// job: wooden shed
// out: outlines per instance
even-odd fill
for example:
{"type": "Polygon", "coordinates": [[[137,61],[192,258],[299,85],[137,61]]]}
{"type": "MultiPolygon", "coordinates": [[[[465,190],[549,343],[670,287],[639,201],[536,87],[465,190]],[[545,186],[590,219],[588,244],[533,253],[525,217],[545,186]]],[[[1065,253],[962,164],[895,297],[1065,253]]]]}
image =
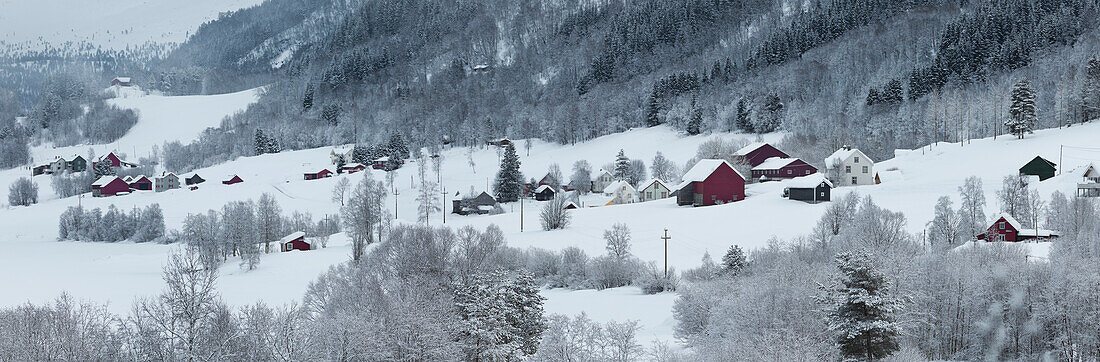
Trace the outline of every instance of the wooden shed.
{"type": "Polygon", "coordinates": [[[281,252],[287,252],[295,250],[308,251],[313,249],[311,244],[305,240],[306,233],[298,231],[283,237],[279,242],[281,252]]]}
{"type": "Polygon", "coordinates": [[[1056,171],[1056,164],[1039,156],[1037,156],[1019,169],[1019,173],[1022,175],[1031,175],[1038,176],[1041,182],[1054,176],[1056,171]]]}

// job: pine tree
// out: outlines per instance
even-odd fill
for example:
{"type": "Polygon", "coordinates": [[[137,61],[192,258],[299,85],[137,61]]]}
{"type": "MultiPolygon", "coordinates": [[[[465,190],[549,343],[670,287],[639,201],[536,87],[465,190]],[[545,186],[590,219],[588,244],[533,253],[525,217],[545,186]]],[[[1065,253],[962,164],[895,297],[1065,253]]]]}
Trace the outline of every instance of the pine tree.
{"type": "Polygon", "coordinates": [[[1036,95],[1028,79],[1025,78],[1014,85],[1011,95],[1011,102],[1010,115],[1009,119],[1005,121],[1005,125],[1011,133],[1022,139],[1026,133],[1031,133],[1035,125],[1037,118],[1036,95]]]}
{"type": "Polygon", "coordinates": [[[738,276],[747,265],[746,257],[742,249],[736,245],[731,245],[727,252],[722,259],[722,273],[729,276],[738,276]]]}
{"type": "Polygon", "coordinates": [[[269,149],[269,142],[267,138],[261,129],[256,129],[254,140],[254,155],[261,155],[267,153],[269,149]]]}
{"type": "Polygon", "coordinates": [[[625,156],[624,150],[621,149],[617,155],[614,169],[613,173],[613,177],[617,180],[625,180],[628,176],[630,172],[630,159],[625,156]]]}
{"type": "Polygon", "coordinates": [[[322,109],[321,118],[327,122],[331,125],[336,126],[341,112],[339,105],[332,103],[327,103],[322,109]]]}
{"type": "Polygon", "coordinates": [[[517,153],[512,143],[505,144],[504,153],[501,162],[499,171],[496,177],[495,188],[498,201],[503,202],[510,202],[518,200],[522,196],[523,188],[523,176],[520,172],[520,163],[517,153]]]}
{"type": "Polygon", "coordinates": [[[765,101],[760,111],[757,124],[754,127],[754,131],[758,133],[767,133],[775,131],[779,129],[783,122],[783,118],[784,106],[777,94],[771,92],[765,99],[765,101]]]}
{"type": "Polygon", "coordinates": [[[390,156],[391,160],[398,161],[404,160],[408,158],[410,153],[407,145],[402,135],[398,132],[391,133],[387,147],[388,151],[388,156],[390,156]]]}
{"type": "Polygon", "coordinates": [[[885,276],[875,268],[869,255],[862,252],[843,252],[836,256],[837,267],[841,273],[839,281],[829,291],[829,297],[821,301],[828,304],[829,329],[834,332],[843,357],[849,359],[871,361],[886,357],[899,349],[898,338],[898,328],[892,317],[897,302],[889,296],[885,276]]]}
{"type": "Polygon", "coordinates": [[[659,113],[660,109],[660,105],[658,99],[656,87],[651,95],[650,95],[647,107],[646,114],[645,123],[647,127],[654,127],[660,125],[659,113]]]}
{"type": "Polygon", "coordinates": [[[312,83],[307,83],[304,94],[303,99],[302,106],[304,110],[308,111],[313,107],[314,91],[314,87],[312,83]]]}
{"type": "Polygon", "coordinates": [[[1094,56],[1088,60],[1085,73],[1085,78],[1083,81],[1081,99],[1082,117],[1081,121],[1088,121],[1100,117],[1100,57],[1094,56]]]}
{"type": "Polygon", "coordinates": [[[748,107],[744,98],[742,98],[737,102],[736,119],[735,123],[737,128],[743,132],[748,133],[753,132],[754,128],[751,121],[750,116],[751,112],[748,107]]]}
{"type": "Polygon", "coordinates": [[[702,109],[698,108],[694,108],[690,119],[687,125],[686,129],[687,135],[697,135],[701,133],[702,121],[703,114],[702,109]]]}

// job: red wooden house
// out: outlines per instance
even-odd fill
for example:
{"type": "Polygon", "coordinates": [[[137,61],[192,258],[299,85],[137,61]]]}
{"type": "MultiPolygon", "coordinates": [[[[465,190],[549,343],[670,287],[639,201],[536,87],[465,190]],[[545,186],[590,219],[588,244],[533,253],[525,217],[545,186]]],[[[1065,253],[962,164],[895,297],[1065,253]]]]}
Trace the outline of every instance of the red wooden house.
{"type": "Polygon", "coordinates": [[[343,166],[342,171],[349,174],[363,171],[367,168],[365,166],[359,163],[353,163],[351,164],[347,164],[343,166]]]}
{"type": "Polygon", "coordinates": [[[128,193],[130,189],[129,185],[121,179],[115,176],[103,176],[92,183],[92,196],[95,197],[111,196],[128,193]]]}
{"type": "Polygon", "coordinates": [[[751,174],[754,179],[787,179],[804,176],[817,173],[816,167],[812,166],[797,158],[787,158],[773,157],[756,166],[751,169],[751,174]]]}
{"type": "Polygon", "coordinates": [[[305,232],[298,231],[284,237],[280,241],[280,251],[285,252],[296,250],[307,251],[312,250],[312,245],[308,242],[305,241],[305,232]]]}
{"type": "Polygon", "coordinates": [[[140,175],[137,177],[132,179],[129,183],[129,188],[136,190],[153,190],[153,182],[144,175],[140,175]]]}
{"type": "Polygon", "coordinates": [[[243,179],[236,175],[232,175],[221,182],[226,185],[230,185],[243,182],[243,179]]]}
{"type": "Polygon", "coordinates": [[[128,87],[132,85],[131,78],[129,77],[115,77],[117,78],[112,79],[111,84],[113,86],[123,86],[128,87]]]}
{"type": "Polygon", "coordinates": [[[317,172],[308,172],[304,173],[304,180],[314,180],[333,176],[332,175],[332,172],[326,169],[323,169],[317,172]]]}
{"type": "Polygon", "coordinates": [[[745,179],[726,160],[714,159],[702,159],[683,176],[683,182],[676,187],[674,192],[677,196],[677,201],[679,205],[705,206],[738,201],[745,199],[745,179]]]}
{"type": "Polygon", "coordinates": [[[760,142],[750,144],[735,152],[735,155],[742,157],[748,165],[755,167],[765,162],[767,159],[775,157],[784,158],[789,158],[790,156],[784,152],[767,143],[758,143],[760,142]]]}
{"type": "Polygon", "coordinates": [[[1017,242],[1029,240],[1045,240],[1058,237],[1059,233],[1056,231],[1041,229],[1027,229],[1022,227],[1022,224],[1009,214],[1001,214],[995,222],[983,233],[976,236],[977,240],[983,240],[993,242],[997,241],[1010,242],[1017,242]]]}

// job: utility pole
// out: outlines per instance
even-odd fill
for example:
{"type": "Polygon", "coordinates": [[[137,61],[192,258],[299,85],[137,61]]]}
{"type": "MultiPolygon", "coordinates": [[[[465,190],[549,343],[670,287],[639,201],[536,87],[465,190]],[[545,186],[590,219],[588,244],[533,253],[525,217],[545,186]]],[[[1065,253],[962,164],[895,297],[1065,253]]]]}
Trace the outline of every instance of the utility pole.
{"type": "Polygon", "coordinates": [[[398,202],[399,190],[394,185],[393,193],[395,201],[395,220],[399,219],[398,218],[398,202]]]}
{"type": "MultiPolygon", "coordinates": [[[[1061,175],[1063,166],[1062,167],[1063,157],[1064,145],[1060,145],[1059,162],[1059,173],[1057,174],[1061,175]]],[[[1036,230],[1038,230],[1037,226],[1036,225],[1036,230]]]]}
{"type": "Polygon", "coordinates": [[[447,193],[445,186],[443,186],[442,189],[441,193],[442,211],[442,221],[444,225],[446,222],[446,215],[447,193]]]}
{"type": "Polygon", "coordinates": [[[520,200],[521,211],[520,214],[520,232],[524,232],[524,201],[523,203],[524,197],[525,196],[521,195],[520,200]]]}
{"type": "Polygon", "coordinates": [[[667,279],[668,273],[668,240],[672,239],[668,234],[668,228],[664,229],[664,234],[661,238],[664,242],[664,275],[667,279]]]}

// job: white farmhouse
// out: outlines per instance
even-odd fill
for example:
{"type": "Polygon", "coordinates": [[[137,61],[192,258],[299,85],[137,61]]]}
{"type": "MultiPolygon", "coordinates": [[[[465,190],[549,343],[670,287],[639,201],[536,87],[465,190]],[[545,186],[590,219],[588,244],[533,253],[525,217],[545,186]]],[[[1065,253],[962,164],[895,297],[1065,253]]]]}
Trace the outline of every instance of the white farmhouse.
{"type": "Polygon", "coordinates": [[[616,181],[605,187],[603,191],[604,196],[609,197],[609,201],[604,205],[610,205],[632,203],[637,199],[637,193],[634,187],[625,181],[616,181]]]}
{"type": "Polygon", "coordinates": [[[592,185],[591,190],[594,192],[605,189],[615,181],[613,175],[608,171],[601,168],[592,181],[592,185]]]}
{"type": "Polygon", "coordinates": [[[644,202],[667,198],[672,196],[672,190],[665,183],[658,179],[651,179],[639,185],[638,194],[639,202],[644,202]]]}
{"type": "Polygon", "coordinates": [[[845,185],[871,185],[875,183],[874,176],[874,162],[862,152],[857,149],[846,145],[835,152],[825,159],[825,165],[829,176],[833,183],[838,186],[845,185]]]}

